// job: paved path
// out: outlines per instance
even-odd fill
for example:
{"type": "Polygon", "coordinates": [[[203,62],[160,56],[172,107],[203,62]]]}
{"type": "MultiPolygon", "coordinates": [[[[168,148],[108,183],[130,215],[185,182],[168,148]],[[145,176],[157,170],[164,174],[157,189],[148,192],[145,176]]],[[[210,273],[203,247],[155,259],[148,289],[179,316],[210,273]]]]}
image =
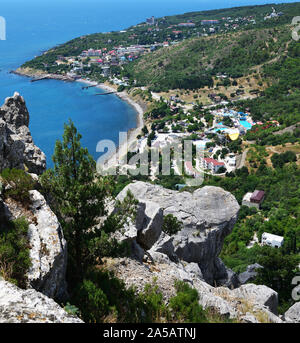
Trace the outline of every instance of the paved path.
{"type": "Polygon", "coordinates": [[[247,153],[249,149],[250,148],[248,148],[244,150],[239,161],[237,159],[237,165],[236,169],[239,169],[243,167],[244,165],[245,167],[246,156],[247,158],[247,153]]]}

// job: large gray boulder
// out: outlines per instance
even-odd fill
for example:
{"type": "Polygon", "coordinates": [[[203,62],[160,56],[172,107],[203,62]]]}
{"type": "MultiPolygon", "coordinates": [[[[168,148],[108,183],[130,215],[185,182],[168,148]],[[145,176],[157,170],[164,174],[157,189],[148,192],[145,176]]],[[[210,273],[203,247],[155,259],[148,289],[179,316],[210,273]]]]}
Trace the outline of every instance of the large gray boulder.
{"type": "Polygon", "coordinates": [[[245,272],[241,273],[238,275],[238,279],[240,284],[245,284],[250,281],[254,280],[257,275],[257,269],[263,268],[262,266],[257,263],[247,266],[247,268],[245,272]]]}
{"type": "Polygon", "coordinates": [[[143,246],[146,250],[150,249],[153,245],[159,238],[162,231],[163,219],[163,212],[159,205],[153,202],[147,201],[142,204],[143,210],[138,212],[137,219],[137,240],[141,246],[143,246]]]}
{"type": "Polygon", "coordinates": [[[66,294],[66,288],[65,275],[67,259],[67,253],[66,242],[64,238],[61,226],[56,216],[52,211],[42,195],[37,190],[32,190],[30,193],[31,204],[29,210],[12,201],[6,202],[4,204],[7,218],[12,220],[24,216],[29,221],[29,228],[28,235],[30,247],[30,256],[32,264],[27,274],[28,286],[33,288],[52,298],[63,298],[66,294]]]}
{"type": "Polygon", "coordinates": [[[176,255],[174,251],[174,245],[173,243],[174,237],[170,236],[166,233],[162,232],[158,239],[148,252],[152,254],[156,252],[164,254],[173,261],[178,261],[178,257],[176,255]]]}
{"type": "Polygon", "coordinates": [[[268,308],[271,312],[277,315],[278,299],[278,293],[272,289],[264,285],[247,284],[233,290],[232,289],[232,293],[236,297],[247,299],[255,304],[259,304],[264,306],[268,308]]]}
{"type": "Polygon", "coordinates": [[[0,279],[0,323],[83,323],[80,319],[67,313],[67,312],[51,299],[39,292],[33,289],[23,290],[14,285],[0,279]]]}
{"type": "Polygon", "coordinates": [[[41,174],[46,168],[46,158],[44,153],[39,148],[34,145],[33,140],[28,127],[29,123],[29,114],[24,99],[16,92],[13,97],[6,98],[4,105],[0,109],[0,170],[7,168],[25,169],[36,174],[41,174]]]}
{"type": "Polygon", "coordinates": [[[217,286],[221,286],[220,285],[232,288],[237,288],[240,284],[237,274],[233,272],[230,268],[226,267],[222,260],[220,258],[216,258],[215,261],[215,277],[217,286]]]}
{"type": "Polygon", "coordinates": [[[237,321],[255,323],[259,322],[270,323],[279,323],[283,321],[276,315],[278,300],[278,294],[273,290],[265,286],[250,284],[231,290],[226,287],[213,287],[203,283],[203,282],[194,280],[194,285],[198,292],[200,297],[199,302],[205,309],[212,309],[220,314],[229,318],[239,320],[237,321]]]}
{"type": "MultiPolygon", "coordinates": [[[[162,220],[155,220],[155,216],[159,211],[151,211],[150,217],[152,225],[145,228],[140,229],[137,221],[136,226],[138,230],[137,238],[137,242],[142,244],[146,249],[166,254],[172,260],[180,259],[184,261],[197,263],[205,280],[211,284],[218,282],[220,278],[225,282],[231,286],[230,280],[235,281],[234,275],[224,276],[224,268],[220,264],[217,258],[222,248],[224,239],[231,231],[237,219],[237,215],[239,210],[239,206],[234,196],[218,187],[208,186],[198,189],[193,193],[172,191],[159,186],[143,182],[135,182],[125,187],[122,192],[118,195],[117,199],[122,201],[129,190],[139,202],[141,207],[145,204],[150,203],[155,204],[155,208],[160,209],[163,216],[170,214],[174,215],[183,225],[182,230],[170,238],[165,235],[158,235],[161,230],[162,220]],[[151,232],[151,239],[148,238],[151,232]],[[222,270],[217,270],[220,266],[222,270]]],[[[145,218],[148,217],[145,210],[145,218]]]]}
{"type": "Polygon", "coordinates": [[[286,311],[284,315],[284,319],[286,322],[295,323],[300,323],[300,302],[297,302],[286,311]]]}

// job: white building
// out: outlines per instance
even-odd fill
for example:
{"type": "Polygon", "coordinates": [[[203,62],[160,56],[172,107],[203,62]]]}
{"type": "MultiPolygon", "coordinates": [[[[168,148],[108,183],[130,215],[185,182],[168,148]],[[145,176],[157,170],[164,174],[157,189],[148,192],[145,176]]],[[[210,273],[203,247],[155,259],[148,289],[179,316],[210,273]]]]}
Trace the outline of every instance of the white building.
{"type": "Polygon", "coordinates": [[[234,156],[230,156],[227,158],[227,162],[230,167],[235,167],[236,165],[236,157],[234,156]]]}
{"type": "Polygon", "coordinates": [[[284,242],[284,238],[281,236],[276,235],[264,232],[262,236],[261,244],[264,245],[272,246],[273,247],[278,248],[282,246],[284,242]]]}
{"type": "Polygon", "coordinates": [[[217,173],[221,167],[224,167],[225,169],[225,165],[224,162],[220,162],[214,159],[210,158],[203,158],[202,160],[202,164],[204,169],[208,169],[212,171],[213,173],[217,173]]]}

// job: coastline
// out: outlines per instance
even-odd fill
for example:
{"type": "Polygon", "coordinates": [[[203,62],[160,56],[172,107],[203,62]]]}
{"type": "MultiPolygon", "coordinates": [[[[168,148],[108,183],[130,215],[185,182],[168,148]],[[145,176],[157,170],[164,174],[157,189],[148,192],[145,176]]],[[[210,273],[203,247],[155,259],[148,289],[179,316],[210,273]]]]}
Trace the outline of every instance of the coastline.
{"type": "Polygon", "coordinates": [[[144,110],[141,105],[136,102],[131,98],[127,92],[117,92],[115,88],[106,84],[102,83],[98,83],[95,81],[91,81],[84,79],[77,79],[76,82],[84,83],[88,85],[95,86],[97,88],[110,92],[115,92],[114,94],[134,108],[136,112],[136,128],[133,128],[127,131],[127,145],[126,142],[121,142],[120,141],[115,153],[108,157],[105,162],[107,168],[115,167],[119,165],[119,161],[126,155],[130,148],[136,141],[136,137],[140,134],[142,129],[144,125],[143,115],[145,111],[144,110]],[[117,164],[114,162],[117,161],[117,164]]]}
{"type": "Polygon", "coordinates": [[[115,153],[108,157],[105,162],[108,168],[116,166],[114,161],[117,161],[117,165],[120,160],[126,155],[132,145],[136,142],[136,138],[141,132],[141,130],[144,125],[143,115],[145,111],[140,104],[133,100],[127,92],[118,92],[113,87],[103,83],[99,83],[95,81],[91,81],[84,79],[68,79],[62,75],[52,74],[47,74],[41,71],[37,70],[19,68],[16,70],[10,72],[20,76],[24,76],[34,78],[56,79],[60,81],[77,82],[83,83],[89,85],[95,85],[95,87],[109,92],[115,92],[115,95],[119,97],[122,100],[126,102],[135,109],[136,113],[136,128],[133,128],[127,131],[127,145],[126,142],[121,142],[120,141],[115,153]]]}

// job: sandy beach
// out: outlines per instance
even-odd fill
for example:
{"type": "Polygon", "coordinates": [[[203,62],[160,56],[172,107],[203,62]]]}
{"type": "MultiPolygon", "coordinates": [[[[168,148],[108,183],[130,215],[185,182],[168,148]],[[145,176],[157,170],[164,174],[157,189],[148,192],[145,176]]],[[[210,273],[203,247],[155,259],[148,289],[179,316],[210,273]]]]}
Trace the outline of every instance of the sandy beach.
{"type": "Polygon", "coordinates": [[[121,142],[117,149],[116,154],[112,154],[106,161],[106,165],[105,169],[110,168],[116,166],[116,160],[118,165],[121,158],[125,156],[130,149],[131,146],[136,142],[136,138],[141,132],[142,127],[144,126],[144,122],[143,118],[144,110],[139,104],[132,100],[126,92],[121,92],[117,93],[115,88],[102,83],[100,85],[96,82],[90,81],[83,79],[79,79],[75,81],[98,87],[99,88],[108,92],[115,92],[115,96],[116,95],[121,99],[129,104],[136,110],[137,114],[137,127],[128,131],[127,134],[127,142],[121,142]]]}
{"type": "Polygon", "coordinates": [[[51,74],[47,74],[43,72],[35,70],[31,70],[30,68],[18,68],[17,70],[12,72],[16,74],[33,78],[37,78],[44,77],[65,81],[74,81],[86,84],[90,86],[94,86],[108,92],[115,92],[115,95],[132,106],[137,113],[136,121],[137,125],[135,129],[130,129],[127,133],[127,145],[126,142],[119,142],[120,144],[117,149],[116,154],[112,154],[105,162],[106,166],[105,168],[110,168],[116,166],[116,160],[118,165],[121,158],[125,156],[130,149],[131,146],[136,142],[136,138],[141,132],[142,127],[144,126],[144,122],[143,117],[144,111],[140,104],[137,103],[133,100],[130,97],[126,92],[117,92],[115,88],[106,84],[95,82],[97,81],[91,81],[84,79],[79,79],[65,80],[61,75],[51,74]]]}

